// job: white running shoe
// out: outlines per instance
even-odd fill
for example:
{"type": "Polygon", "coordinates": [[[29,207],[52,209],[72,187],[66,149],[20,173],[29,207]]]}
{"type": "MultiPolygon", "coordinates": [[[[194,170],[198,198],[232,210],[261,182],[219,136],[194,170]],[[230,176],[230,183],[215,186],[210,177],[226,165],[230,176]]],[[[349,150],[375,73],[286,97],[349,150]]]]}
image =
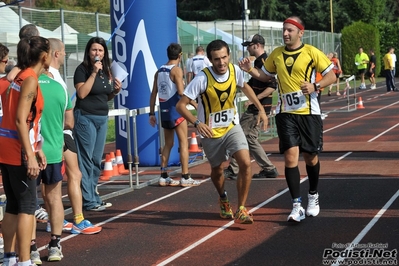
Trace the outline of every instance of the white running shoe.
{"type": "Polygon", "coordinates": [[[187,179],[186,179],[182,177],[180,183],[182,187],[188,187],[199,186],[200,184],[200,182],[191,178],[191,176],[187,179]]]}
{"type": "Polygon", "coordinates": [[[306,211],[306,215],[309,216],[316,216],[319,214],[320,210],[319,201],[319,197],[318,193],[314,194],[315,195],[308,194],[308,205],[306,211]]]}
{"type": "Polygon", "coordinates": [[[46,259],[50,262],[55,261],[60,261],[63,257],[62,251],[62,247],[60,246],[58,247],[48,247],[48,259],[46,259]]]}
{"type": "Polygon", "coordinates": [[[41,265],[42,263],[40,256],[40,255],[39,251],[31,251],[30,256],[32,264],[33,262],[34,264],[35,265],[41,265]]]}
{"type": "Polygon", "coordinates": [[[35,216],[38,222],[44,223],[48,221],[48,214],[46,210],[43,208],[41,207],[35,211],[35,216]]]}
{"type": "Polygon", "coordinates": [[[304,219],[305,219],[305,212],[303,208],[301,207],[301,203],[293,203],[293,207],[292,211],[289,216],[288,215],[287,221],[299,222],[304,219]]]}
{"type": "Polygon", "coordinates": [[[160,177],[159,182],[159,186],[179,186],[180,184],[180,182],[172,179],[173,178],[168,177],[166,178],[160,177]]]}

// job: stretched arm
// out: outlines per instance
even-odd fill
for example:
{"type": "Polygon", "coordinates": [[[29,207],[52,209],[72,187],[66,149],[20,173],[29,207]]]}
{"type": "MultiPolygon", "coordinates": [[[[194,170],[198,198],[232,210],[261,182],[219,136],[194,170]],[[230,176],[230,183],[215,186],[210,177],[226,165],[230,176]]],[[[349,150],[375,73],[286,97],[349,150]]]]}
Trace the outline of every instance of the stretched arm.
{"type": "MultiPolygon", "coordinates": [[[[257,100],[262,100],[264,98],[269,97],[269,95],[271,95],[275,90],[274,88],[268,87],[264,90],[264,91],[257,95],[255,96],[259,99],[257,100]]],[[[253,104],[253,102],[249,100],[245,103],[245,107],[246,106],[253,104]]]]}
{"type": "Polygon", "coordinates": [[[244,58],[243,60],[239,62],[239,66],[242,70],[246,72],[256,79],[261,80],[259,81],[265,82],[269,81],[270,77],[260,69],[255,68],[251,66],[251,62],[249,58],[244,58]]]}
{"type": "Polygon", "coordinates": [[[262,120],[263,121],[262,130],[264,131],[267,129],[268,119],[266,115],[265,111],[259,111],[261,110],[263,110],[263,106],[258,99],[254,92],[248,84],[244,82],[244,86],[241,88],[242,92],[248,97],[248,99],[257,107],[258,111],[259,109],[257,125],[261,122],[259,121],[262,120]]]}

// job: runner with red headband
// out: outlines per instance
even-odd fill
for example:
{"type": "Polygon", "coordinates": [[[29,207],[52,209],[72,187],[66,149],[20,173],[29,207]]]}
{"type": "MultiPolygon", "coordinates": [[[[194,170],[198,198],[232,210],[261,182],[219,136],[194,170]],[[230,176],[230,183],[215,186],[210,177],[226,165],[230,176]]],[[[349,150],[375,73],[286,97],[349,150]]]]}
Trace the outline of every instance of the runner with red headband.
{"type": "Polygon", "coordinates": [[[318,155],[322,150],[323,140],[323,125],[320,106],[317,99],[319,89],[328,86],[334,82],[336,78],[333,71],[334,66],[324,53],[317,48],[302,42],[305,26],[301,19],[293,16],[285,20],[283,26],[283,37],[285,45],[274,49],[266,60],[262,69],[252,68],[248,57],[244,59],[239,63],[241,69],[248,72],[251,76],[265,82],[269,77],[277,74],[278,90],[278,103],[276,109],[276,122],[279,139],[280,153],[284,154],[285,162],[285,176],[292,199],[293,209],[287,220],[298,222],[305,219],[305,210],[301,207],[300,174],[298,166],[299,156],[301,152],[306,164],[306,169],[309,180],[308,203],[306,211],[307,216],[317,216],[320,210],[318,188],[320,165],[318,155]],[[322,80],[316,82],[316,72],[323,74],[322,80]]]}

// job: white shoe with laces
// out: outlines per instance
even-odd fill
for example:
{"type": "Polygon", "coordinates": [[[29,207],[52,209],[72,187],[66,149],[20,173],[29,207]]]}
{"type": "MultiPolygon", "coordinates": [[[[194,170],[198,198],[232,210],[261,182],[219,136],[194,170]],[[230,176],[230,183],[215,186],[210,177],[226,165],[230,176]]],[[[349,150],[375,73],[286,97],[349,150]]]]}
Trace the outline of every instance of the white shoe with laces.
{"type": "Polygon", "coordinates": [[[186,179],[182,177],[180,183],[181,186],[184,187],[188,187],[199,186],[200,184],[200,182],[191,178],[191,176],[187,179],[186,179]]]}
{"type": "Polygon", "coordinates": [[[168,177],[166,178],[160,177],[159,182],[159,186],[179,186],[180,184],[180,182],[172,179],[173,178],[168,177]]]}
{"type": "Polygon", "coordinates": [[[319,197],[318,193],[314,194],[315,195],[308,194],[308,205],[306,211],[306,215],[309,216],[316,216],[319,214],[320,210],[319,201],[319,197]]]}
{"type": "Polygon", "coordinates": [[[302,206],[301,207],[301,203],[293,203],[293,207],[292,211],[289,216],[288,215],[287,221],[294,222],[300,222],[300,221],[305,219],[305,212],[302,206]]]}

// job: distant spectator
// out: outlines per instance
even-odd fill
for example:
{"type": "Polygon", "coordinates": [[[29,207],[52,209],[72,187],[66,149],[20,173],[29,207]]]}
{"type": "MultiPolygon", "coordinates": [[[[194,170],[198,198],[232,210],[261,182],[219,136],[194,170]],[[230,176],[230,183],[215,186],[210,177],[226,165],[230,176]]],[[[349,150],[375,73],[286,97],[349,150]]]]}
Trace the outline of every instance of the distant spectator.
{"type": "MultiPolygon", "coordinates": [[[[19,36],[20,40],[26,38],[30,38],[33,36],[40,36],[40,33],[36,26],[33,24],[27,24],[21,28],[19,32],[19,36]]],[[[7,75],[7,78],[11,83],[20,71],[21,69],[16,66],[17,67],[12,68],[7,75]]]]}
{"type": "Polygon", "coordinates": [[[17,62],[13,59],[9,59],[7,64],[5,68],[5,73],[7,74],[16,66],[17,62]]]}
{"type": "Polygon", "coordinates": [[[355,63],[357,67],[358,71],[358,75],[360,76],[361,82],[359,89],[366,89],[364,77],[367,70],[367,65],[369,61],[369,58],[367,54],[363,52],[363,48],[361,47],[359,47],[359,52],[356,54],[355,59],[355,63]]]}
{"type": "Polygon", "coordinates": [[[187,83],[188,83],[203,69],[208,66],[210,66],[212,65],[208,58],[205,55],[205,51],[203,47],[202,46],[198,46],[196,49],[196,54],[192,59],[190,66],[187,70],[189,79],[188,77],[187,83]]]}
{"type": "MultiPolygon", "coordinates": [[[[341,95],[339,91],[339,78],[342,72],[340,61],[338,58],[338,54],[336,52],[332,52],[328,54],[328,57],[330,60],[334,65],[333,71],[336,77],[336,94],[337,96],[341,95]]],[[[332,83],[329,88],[328,96],[331,96],[331,93],[333,85],[332,83]]]]}
{"type": "Polygon", "coordinates": [[[194,56],[194,52],[193,54],[192,52],[188,54],[188,57],[185,62],[184,69],[184,74],[187,82],[186,86],[189,82],[188,77],[189,69],[191,69],[192,57],[194,56]]]}
{"type": "Polygon", "coordinates": [[[19,34],[19,38],[21,39],[25,38],[29,38],[33,36],[38,36],[40,35],[39,31],[35,25],[33,24],[26,24],[20,29],[19,34]]]}
{"type": "Polygon", "coordinates": [[[375,75],[376,61],[376,57],[373,49],[370,49],[370,57],[369,64],[368,75],[371,85],[370,89],[376,89],[375,75]]]}
{"type": "Polygon", "coordinates": [[[396,64],[397,58],[395,53],[395,49],[393,48],[392,47],[391,55],[393,63],[393,77],[395,77],[396,71],[396,64]]]}
{"type": "Polygon", "coordinates": [[[388,92],[396,90],[393,73],[393,67],[392,52],[393,48],[391,46],[383,58],[384,66],[386,81],[386,88],[388,92]]]}
{"type": "Polygon", "coordinates": [[[0,44],[0,75],[2,75],[6,73],[6,70],[5,70],[9,60],[8,53],[9,53],[9,49],[4,45],[1,42],[0,44]]]}

